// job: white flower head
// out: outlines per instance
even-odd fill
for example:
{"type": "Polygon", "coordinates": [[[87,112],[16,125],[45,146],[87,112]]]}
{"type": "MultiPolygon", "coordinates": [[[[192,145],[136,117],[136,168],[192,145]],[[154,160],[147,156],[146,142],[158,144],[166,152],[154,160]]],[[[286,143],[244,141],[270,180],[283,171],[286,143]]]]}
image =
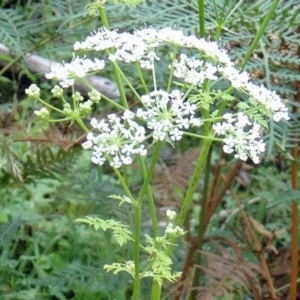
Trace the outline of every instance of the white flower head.
{"type": "MultiPolygon", "coordinates": [[[[181,140],[183,133],[183,129],[187,129],[191,126],[195,126],[197,124],[195,116],[196,105],[183,100],[183,94],[178,90],[173,90],[170,94],[162,90],[154,91],[147,95],[142,96],[142,100],[146,107],[146,109],[137,109],[137,116],[147,122],[147,127],[153,131],[153,137],[155,140],[166,141],[171,141],[181,140]]],[[[199,120],[198,124],[200,124],[199,120]]]]}
{"type": "Polygon", "coordinates": [[[217,67],[209,63],[205,63],[201,60],[193,58],[188,58],[186,54],[181,54],[178,60],[173,61],[174,72],[174,76],[178,78],[183,78],[185,82],[189,83],[196,86],[202,86],[205,79],[214,80],[218,78],[216,74],[218,70],[217,67]]]}
{"type": "Polygon", "coordinates": [[[246,86],[246,88],[245,88],[250,95],[252,97],[258,102],[264,105],[267,109],[273,113],[273,118],[275,122],[277,122],[281,120],[289,120],[288,108],[276,92],[268,90],[268,89],[261,85],[261,86],[254,85],[254,84],[250,82],[246,86]]]}
{"type": "Polygon", "coordinates": [[[60,86],[56,85],[52,88],[54,89],[51,89],[51,93],[52,93],[54,97],[59,98],[63,96],[63,90],[60,86]]]}
{"type": "Polygon", "coordinates": [[[37,98],[40,96],[40,88],[35,84],[31,84],[29,88],[25,89],[25,93],[30,97],[37,98]]]}
{"type": "Polygon", "coordinates": [[[125,111],[122,118],[114,114],[108,115],[106,120],[97,121],[94,117],[91,121],[91,126],[97,131],[88,133],[86,142],[82,144],[84,149],[93,149],[92,161],[96,164],[101,165],[108,159],[112,167],[119,168],[123,165],[127,165],[132,163],[133,159],[132,160],[133,155],[138,154],[144,156],[147,152],[144,145],[142,143],[145,138],[145,129],[134,121],[133,120],[134,114],[128,111],[125,111]]]}
{"type": "Polygon", "coordinates": [[[67,63],[63,62],[63,65],[57,64],[51,66],[51,73],[46,74],[46,78],[50,79],[54,79],[58,80],[61,87],[66,88],[73,85],[76,79],[84,77],[91,72],[94,72],[100,70],[104,70],[105,62],[96,58],[94,61],[90,59],[76,57],[73,53],[73,58],[71,62],[67,63]]]}
{"type": "Polygon", "coordinates": [[[169,220],[174,220],[177,214],[175,213],[177,212],[169,209],[166,211],[166,215],[169,220]]]}
{"type": "Polygon", "coordinates": [[[248,116],[243,113],[238,113],[236,117],[228,113],[224,115],[225,122],[221,122],[213,125],[213,128],[216,134],[226,136],[223,140],[223,149],[225,153],[235,153],[235,157],[240,159],[246,161],[248,157],[252,159],[255,163],[259,163],[260,159],[260,154],[265,151],[265,144],[261,138],[261,126],[258,124],[250,120],[248,116]]]}
{"type": "Polygon", "coordinates": [[[40,119],[48,120],[49,118],[50,113],[47,108],[44,107],[39,110],[35,110],[34,113],[36,116],[42,118],[40,119]]]}

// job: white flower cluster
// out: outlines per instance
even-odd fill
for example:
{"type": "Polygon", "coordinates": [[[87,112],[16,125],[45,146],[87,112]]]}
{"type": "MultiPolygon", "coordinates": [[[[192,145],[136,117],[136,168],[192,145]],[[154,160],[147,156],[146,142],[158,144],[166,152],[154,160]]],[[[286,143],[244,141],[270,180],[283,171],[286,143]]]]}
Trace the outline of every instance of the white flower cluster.
{"type": "Polygon", "coordinates": [[[185,82],[189,83],[192,85],[199,86],[201,87],[205,79],[214,80],[218,78],[216,74],[218,70],[217,67],[209,63],[204,64],[203,60],[192,58],[188,58],[186,54],[181,54],[179,59],[174,61],[173,65],[174,67],[174,76],[178,78],[183,78],[185,82]]]}
{"type": "Polygon", "coordinates": [[[31,84],[29,88],[25,89],[25,93],[30,97],[37,98],[40,96],[40,88],[36,86],[38,85],[35,84],[31,84]]]}
{"type": "MultiPolygon", "coordinates": [[[[287,108],[278,95],[262,86],[257,86],[250,82],[251,76],[247,73],[238,71],[224,49],[220,49],[217,43],[198,38],[194,36],[185,36],[182,31],[172,28],[157,29],[151,28],[142,28],[131,33],[125,32],[112,31],[102,28],[93,33],[82,42],[76,42],[74,46],[75,51],[79,49],[98,51],[110,51],[109,60],[130,63],[138,62],[142,68],[150,69],[154,67],[154,63],[160,60],[158,48],[163,45],[173,45],[177,48],[193,49],[195,53],[199,53],[199,57],[192,58],[178,51],[179,56],[175,57],[172,53],[172,63],[170,67],[174,76],[189,84],[201,89],[205,80],[217,80],[219,76],[227,79],[233,88],[250,97],[249,108],[264,106],[260,111],[268,110],[267,116],[272,115],[274,121],[289,120],[287,108]]],[[[144,107],[137,110],[136,117],[145,121],[147,128],[152,131],[153,140],[168,141],[168,142],[181,140],[184,130],[192,126],[200,126],[203,122],[196,116],[196,105],[184,100],[183,96],[178,89],[170,92],[155,89],[155,91],[141,97],[144,107]]],[[[145,147],[139,143],[145,139],[145,130],[133,120],[133,116],[127,110],[121,119],[114,115],[108,116],[108,121],[92,121],[92,126],[100,131],[100,134],[90,133],[84,147],[94,149],[93,161],[98,164],[102,164],[109,157],[112,166],[119,167],[123,164],[131,163],[133,154],[146,154],[145,147]]],[[[264,151],[265,146],[260,137],[261,133],[260,126],[251,120],[244,113],[238,113],[236,117],[230,114],[224,115],[224,122],[212,125],[216,134],[225,136],[224,143],[224,151],[228,153],[235,151],[237,157],[244,160],[249,156],[258,163],[260,153],[264,151]]],[[[48,78],[55,77],[60,80],[60,86],[65,87],[72,85],[75,79],[83,77],[88,73],[104,68],[104,61],[96,59],[94,61],[84,58],[74,57],[71,63],[60,66],[54,67],[48,78]]],[[[88,113],[92,102],[98,102],[99,95],[89,94],[90,98],[89,102],[82,104],[80,108],[88,113]]],[[[32,93],[37,95],[37,90],[32,93]]],[[[61,92],[57,89],[57,95],[61,92]]]]}
{"type": "Polygon", "coordinates": [[[236,152],[235,157],[245,161],[249,156],[253,161],[254,163],[258,163],[260,159],[260,154],[265,151],[265,145],[261,138],[261,129],[260,125],[251,121],[248,116],[243,113],[238,113],[236,117],[229,113],[228,113],[223,116],[226,122],[218,123],[213,125],[213,128],[216,134],[226,136],[223,140],[224,144],[223,149],[225,153],[229,153],[236,152]]]}
{"type": "Polygon", "coordinates": [[[137,111],[137,117],[147,121],[147,127],[153,131],[153,138],[160,141],[167,140],[177,141],[181,139],[183,134],[182,129],[187,129],[191,126],[201,126],[201,120],[195,117],[196,105],[183,100],[183,94],[178,90],[173,90],[170,94],[162,90],[152,92],[148,95],[141,96],[143,103],[146,107],[146,110],[139,108],[137,111]]]}
{"type": "Polygon", "coordinates": [[[169,223],[165,231],[165,233],[174,236],[172,237],[176,237],[184,235],[185,233],[183,229],[181,227],[177,226],[173,227],[175,226],[171,223],[169,223]]]}
{"type": "Polygon", "coordinates": [[[247,90],[250,95],[251,96],[260,103],[264,105],[269,111],[273,113],[273,119],[275,122],[279,122],[281,120],[289,120],[288,108],[276,92],[268,90],[268,89],[261,85],[262,86],[257,86],[252,83],[248,83],[247,86],[247,90]]]}
{"type": "Polygon", "coordinates": [[[93,155],[92,160],[95,164],[102,165],[109,158],[111,167],[120,168],[123,164],[127,165],[132,163],[132,156],[136,154],[145,155],[147,152],[144,145],[140,143],[145,140],[145,131],[144,127],[140,126],[133,120],[134,114],[128,110],[126,110],[121,118],[114,114],[107,115],[107,120],[102,120],[98,122],[94,117],[91,121],[91,126],[101,133],[96,133],[90,132],[87,136],[87,141],[82,144],[84,149],[93,149],[93,155]]]}
{"type": "Polygon", "coordinates": [[[34,113],[36,116],[44,120],[48,120],[50,115],[50,114],[47,108],[44,107],[39,110],[35,110],[34,113]]]}
{"type": "Polygon", "coordinates": [[[104,28],[101,28],[90,36],[83,42],[76,42],[74,46],[74,50],[82,49],[89,50],[101,51],[114,48],[115,52],[109,56],[109,59],[113,61],[122,61],[129,63],[139,61],[143,68],[152,68],[154,60],[160,60],[155,51],[157,47],[163,44],[171,44],[183,47],[196,49],[206,56],[215,59],[219,62],[226,65],[231,65],[233,64],[224,50],[219,48],[216,42],[208,42],[203,39],[199,39],[194,36],[185,36],[182,31],[168,27],[163,29],[145,28],[137,30],[132,33],[125,32],[119,33],[116,31],[110,31],[104,28]]]}
{"type": "Polygon", "coordinates": [[[167,208],[166,215],[169,220],[174,220],[175,219],[177,214],[176,215],[176,211],[175,211],[168,209],[167,208]]]}
{"type": "Polygon", "coordinates": [[[273,120],[277,122],[281,120],[289,120],[288,108],[276,92],[269,90],[263,86],[258,86],[249,81],[250,77],[248,73],[244,72],[240,72],[236,69],[230,66],[225,67],[218,67],[219,71],[230,81],[232,86],[237,89],[244,91],[259,103],[263,104],[273,115],[273,120]]]}
{"type": "Polygon", "coordinates": [[[58,80],[61,87],[66,88],[73,85],[76,79],[85,77],[89,73],[104,69],[105,63],[103,60],[95,59],[94,60],[83,58],[75,57],[73,54],[73,60],[69,63],[63,63],[63,65],[58,64],[51,66],[51,73],[46,74],[46,78],[50,79],[54,78],[58,80]]]}

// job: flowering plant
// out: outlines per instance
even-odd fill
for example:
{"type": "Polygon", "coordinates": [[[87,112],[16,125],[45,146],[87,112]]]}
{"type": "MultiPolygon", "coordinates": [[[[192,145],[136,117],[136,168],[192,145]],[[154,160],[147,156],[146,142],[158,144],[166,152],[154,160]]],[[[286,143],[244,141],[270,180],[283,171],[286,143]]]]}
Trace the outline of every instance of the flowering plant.
{"type": "Polygon", "coordinates": [[[124,189],[125,196],[113,195],[112,198],[132,205],[134,209],[134,224],[133,235],[126,225],[116,221],[89,217],[76,220],[104,230],[111,229],[120,246],[130,242],[134,243],[133,260],[104,266],[106,270],[115,272],[126,271],[132,276],[134,284],[133,299],[140,299],[140,280],[145,277],[153,277],[152,299],[160,299],[162,280],[174,281],[181,273],[172,272],[170,254],[177,238],[185,233],[181,227],[191,204],[198,180],[203,170],[208,152],[213,142],[222,142],[224,153],[234,153],[234,157],[245,161],[249,158],[258,163],[265,148],[263,134],[268,128],[268,119],[272,118],[276,122],[289,119],[287,107],[277,94],[251,82],[251,76],[236,67],[224,49],[219,47],[217,43],[193,36],[186,36],[180,29],[172,28],[156,29],[152,27],[137,29],[132,32],[121,32],[109,29],[102,3],[99,9],[104,26],[87,37],[85,41],[75,43],[74,49],[106,54],[107,60],[83,58],[73,55],[73,61],[53,68],[46,78],[58,80],[58,84],[51,91],[54,97],[61,99],[63,108],[54,107],[40,98],[40,89],[35,85],[31,85],[25,92],[30,96],[40,100],[45,105],[42,109],[34,112],[37,116],[50,122],[65,121],[77,122],[87,134],[86,140],[82,145],[83,149],[91,150],[91,161],[100,166],[107,162],[113,169],[124,189]],[[179,213],[167,210],[168,225],[162,235],[159,234],[157,218],[150,182],[163,144],[168,143],[175,147],[177,142],[184,136],[189,136],[202,141],[201,151],[192,177],[179,213]],[[107,63],[112,63],[121,101],[113,100],[93,89],[89,92],[87,101],[79,92],[73,91],[71,104],[64,99],[64,89],[73,86],[76,80],[84,80],[85,76],[104,69],[107,63]],[[121,173],[123,165],[130,165],[134,161],[138,161],[142,173],[143,183],[140,191],[135,198],[121,173]],[[141,245],[141,210],[146,194],[150,205],[153,230],[153,237],[145,236],[145,245],[141,245]],[[92,117],[89,128],[83,120],[91,114],[92,108],[102,99],[106,100],[120,112],[108,114],[105,119],[99,120],[92,117]],[[123,64],[133,64],[144,91],[141,95],[131,83],[122,68],[123,64]],[[157,66],[167,59],[168,74],[162,87],[157,83],[157,66]],[[138,108],[130,111],[124,88],[125,83],[139,102],[138,108]],[[140,250],[148,253],[148,262],[143,269],[140,263],[140,250]],[[51,118],[51,110],[61,114],[62,118],[58,120],[51,118]],[[150,163],[146,165],[145,158],[150,151],[152,152],[150,163]],[[152,82],[145,81],[145,74],[151,74],[152,82]],[[166,49],[170,56],[165,57],[166,49]]]}

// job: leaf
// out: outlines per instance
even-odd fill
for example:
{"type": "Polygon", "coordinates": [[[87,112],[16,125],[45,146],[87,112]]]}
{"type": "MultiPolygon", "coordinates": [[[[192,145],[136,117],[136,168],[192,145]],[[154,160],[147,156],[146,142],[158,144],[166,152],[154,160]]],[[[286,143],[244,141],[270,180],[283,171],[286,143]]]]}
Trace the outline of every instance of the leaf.
{"type": "Polygon", "coordinates": [[[135,276],[135,265],[133,261],[128,261],[124,263],[118,263],[108,264],[104,265],[104,270],[108,271],[108,272],[112,271],[114,273],[112,274],[117,274],[120,272],[124,271],[128,273],[134,278],[135,276]]]}
{"type": "Polygon", "coordinates": [[[129,231],[129,226],[122,224],[121,222],[110,219],[111,220],[104,220],[99,218],[93,217],[86,217],[84,218],[80,218],[74,221],[84,223],[94,227],[96,231],[100,228],[105,231],[109,229],[113,231],[113,236],[119,245],[121,246],[128,242],[129,241],[133,241],[132,234],[130,230],[129,231]]]}
{"type": "Polygon", "coordinates": [[[120,200],[119,206],[121,206],[124,202],[134,205],[136,204],[136,201],[133,200],[126,196],[113,195],[109,195],[111,196],[108,196],[108,198],[112,198],[115,199],[120,200]]]}

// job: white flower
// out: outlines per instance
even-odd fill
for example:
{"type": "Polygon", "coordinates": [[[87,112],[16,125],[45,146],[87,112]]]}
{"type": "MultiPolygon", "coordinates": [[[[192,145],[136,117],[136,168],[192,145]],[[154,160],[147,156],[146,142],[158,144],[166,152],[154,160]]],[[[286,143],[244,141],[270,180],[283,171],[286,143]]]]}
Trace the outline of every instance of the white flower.
{"type": "Polygon", "coordinates": [[[153,131],[153,137],[155,140],[166,141],[173,140],[171,141],[181,140],[183,133],[181,129],[183,128],[187,129],[191,126],[195,126],[195,124],[200,124],[194,116],[197,106],[188,102],[184,102],[182,95],[179,90],[173,90],[170,94],[164,91],[160,90],[158,91],[154,91],[147,95],[141,96],[142,100],[146,107],[146,109],[137,109],[137,116],[147,122],[147,127],[153,131]]]}
{"type": "Polygon", "coordinates": [[[209,63],[205,63],[201,60],[193,58],[188,58],[186,54],[181,54],[179,59],[173,62],[174,72],[174,76],[178,78],[183,78],[185,82],[189,83],[196,86],[202,86],[205,79],[216,80],[217,78],[216,74],[218,70],[217,67],[209,63]]]}
{"type": "MultiPolygon", "coordinates": [[[[206,41],[193,36],[185,36],[182,30],[169,27],[157,30],[153,28],[143,28],[132,33],[124,32],[110,31],[105,28],[101,28],[97,31],[92,33],[84,42],[76,42],[74,46],[74,50],[84,49],[88,50],[103,51],[109,49],[116,49],[113,53],[109,55],[109,60],[114,61],[124,61],[125,63],[129,63],[139,61],[142,68],[152,69],[155,60],[159,60],[156,50],[161,45],[168,45],[170,44],[183,47],[198,49],[205,57],[209,57],[225,66],[232,66],[233,64],[223,48],[221,50],[215,42],[206,41]]],[[[214,70],[208,66],[208,71],[206,75],[208,77],[214,78],[214,70]]],[[[195,65],[193,68],[197,68],[195,65]]]]}
{"type": "Polygon", "coordinates": [[[184,230],[178,226],[177,226],[174,228],[172,223],[169,223],[166,228],[165,233],[174,237],[176,237],[181,236],[185,234],[184,230]]]}
{"type": "Polygon", "coordinates": [[[82,96],[81,95],[79,92],[75,92],[72,96],[72,99],[77,102],[80,102],[84,100],[84,97],[82,96]]]}
{"type": "Polygon", "coordinates": [[[104,69],[105,63],[103,60],[96,59],[93,61],[89,59],[76,57],[73,55],[73,60],[69,63],[63,62],[63,65],[59,65],[59,64],[51,66],[51,73],[46,74],[46,78],[51,79],[56,78],[54,79],[58,80],[61,87],[66,88],[73,85],[76,79],[84,77],[91,72],[104,69]]]}
{"type": "Polygon", "coordinates": [[[169,220],[174,220],[176,216],[176,211],[175,211],[168,209],[167,208],[166,215],[169,220]]]}
{"type": "Polygon", "coordinates": [[[39,110],[35,110],[34,113],[36,116],[42,118],[40,119],[45,119],[45,120],[49,119],[49,116],[50,114],[47,108],[44,107],[39,110]]]}
{"type": "Polygon", "coordinates": [[[248,83],[250,79],[249,73],[245,72],[240,73],[239,70],[236,69],[232,66],[226,66],[224,67],[219,67],[219,72],[225,76],[231,83],[232,86],[237,89],[244,88],[248,83]]]}
{"type": "Polygon", "coordinates": [[[51,89],[51,93],[52,93],[54,97],[59,98],[63,96],[63,90],[60,86],[56,85],[52,88],[54,89],[51,89]]]}
{"type": "Polygon", "coordinates": [[[221,122],[213,125],[213,129],[217,135],[224,135],[225,137],[223,140],[223,149],[225,153],[231,153],[235,152],[235,157],[245,161],[249,157],[255,162],[253,163],[258,163],[260,159],[260,154],[265,151],[265,145],[261,138],[261,129],[260,125],[256,123],[251,121],[248,116],[243,113],[238,113],[236,117],[231,114],[227,114],[223,116],[227,122],[221,122]]]}
{"type": "Polygon", "coordinates": [[[273,113],[273,119],[277,122],[283,119],[284,120],[289,120],[288,109],[284,102],[281,99],[276,93],[276,92],[268,90],[268,89],[261,85],[262,86],[257,86],[252,83],[248,83],[246,86],[246,89],[250,95],[251,96],[258,102],[264,105],[267,109],[273,113]]]}
{"type": "Polygon", "coordinates": [[[110,165],[116,168],[120,168],[123,164],[127,165],[132,163],[132,156],[136,154],[144,156],[147,152],[144,145],[140,143],[143,142],[145,138],[145,129],[137,124],[133,119],[134,115],[132,112],[126,110],[121,118],[114,114],[108,115],[106,120],[97,121],[94,117],[91,121],[91,125],[97,132],[90,132],[87,136],[87,141],[82,144],[84,149],[93,149],[93,155],[92,160],[95,164],[102,165],[108,158],[110,161],[110,165]]]}
{"type": "Polygon", "coordinates": [[[90,113],[92,109],[93,102],[90,100],[85,101],[87,102],[81,103],[79,105],[79,109],[80,113],[84,116],[88,116],[90,113]]]}
{"type": "Polygon", "coordinates": [[[29,96],[31,97],[38,98],[40,95],[40,88],[36,86],[38,85],[34,84],[31,84],[29,88],[25,89],[25,93],[29,96]]]}
{"type": "Polygon", "coordinates": [[[97,90],[93,89],[92,91],[88,92],[88,95],[91,101],[95,103],[99,103],[100,99],[101,99],[101,95],[97,90]]]}

